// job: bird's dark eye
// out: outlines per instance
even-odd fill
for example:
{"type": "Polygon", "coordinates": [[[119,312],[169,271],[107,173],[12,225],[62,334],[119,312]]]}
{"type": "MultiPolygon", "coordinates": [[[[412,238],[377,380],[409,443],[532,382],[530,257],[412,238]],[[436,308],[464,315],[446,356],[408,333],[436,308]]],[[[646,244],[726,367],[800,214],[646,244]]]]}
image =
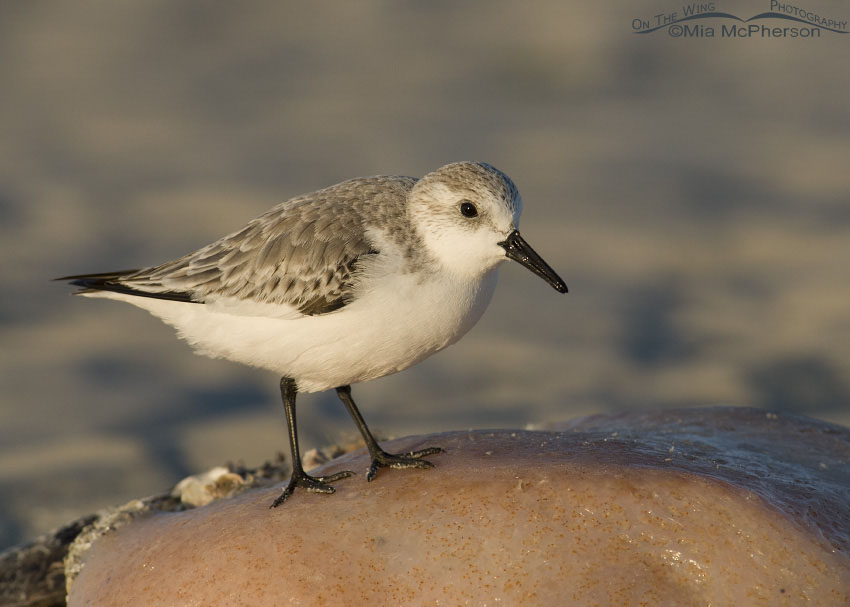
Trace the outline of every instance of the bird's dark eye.
{"type": "Polygon", "coordinates": [[[477,217],[478,213],[477,209],[474,204],[468,201],[462,201],[460,205],[460,210],[461,214],[465,217],[470,218],[477,217]]]}

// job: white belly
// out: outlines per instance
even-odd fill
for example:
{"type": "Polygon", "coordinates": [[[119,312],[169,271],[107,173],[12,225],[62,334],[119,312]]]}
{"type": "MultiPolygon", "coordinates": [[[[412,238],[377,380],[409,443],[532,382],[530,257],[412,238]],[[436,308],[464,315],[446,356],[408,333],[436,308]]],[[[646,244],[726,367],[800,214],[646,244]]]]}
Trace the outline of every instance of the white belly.
{"type": "Polygon", "coordinates": [[[478,321],[492,298],[498,275],[494,268],[479,281],[455,281],[438,274],[419,284],[422,276],[414,274],[395,275],[382,281],[371,291],[338,311],[323,315],[273,318],[242,310],[229,311],[223,306],[187,303],[101,292],[94,294],[130,302],[149,311],[177,329],[180,336],[185,339],[200,353],[270,370],[295,379],[300,392],[314,392],[352,383],[369,380],[402,370],[457,341],[478,321]]]}

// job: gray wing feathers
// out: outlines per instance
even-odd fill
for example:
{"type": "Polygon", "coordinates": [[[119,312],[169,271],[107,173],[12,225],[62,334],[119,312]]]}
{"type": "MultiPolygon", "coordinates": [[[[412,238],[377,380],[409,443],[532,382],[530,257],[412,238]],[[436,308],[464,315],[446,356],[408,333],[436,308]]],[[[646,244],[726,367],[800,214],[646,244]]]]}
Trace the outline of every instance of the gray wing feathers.
{"type": "Polygon", "coordinates": [[[121,279],[122,284],[134,289],[151,293],[166,292],[186,292],[194,302],[221,296],[252,300],[265,303],[294,305],[306,314],[324,313],[345,305],[352,298],[352,275],[361,256],[374,252],[364,232],[369,225],[403,214],[405,196],[416,180],[405,177],[377,177],[350,181],[287,201],[251,221],[242,229],[182,258],[151,268],[143,269],[121,279]]]}

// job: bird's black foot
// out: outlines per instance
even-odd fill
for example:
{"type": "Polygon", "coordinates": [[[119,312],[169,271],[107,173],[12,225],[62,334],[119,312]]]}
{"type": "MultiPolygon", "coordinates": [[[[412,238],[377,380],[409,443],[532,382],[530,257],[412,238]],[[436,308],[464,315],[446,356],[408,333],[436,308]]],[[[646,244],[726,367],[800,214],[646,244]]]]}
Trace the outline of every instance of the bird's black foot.
{"type": "Polygon", "coordinates": [[[433,447],[401,454],[391,454],[381,450],[372,453],[372,461],[366,476],[367,481],[373,481],[380,467],[397,468],[413,468],[426,469],[435,466],[431,462],[419,458],[426,456],[444,452],[444,449],[437,447],[433,447]]]}
{"type": "Polygon", "coordinates": [[[329,483],[355,475],[353,471],[343,471],[327,476],[315,477],[308,475],[303,472],[294,472],[287,486],[280,495],[275,499],[269,508],[275,508],[284,503],[293,493],[296,487],[300,487],[309,492],[331,494],[336,491],[329,483]]]}

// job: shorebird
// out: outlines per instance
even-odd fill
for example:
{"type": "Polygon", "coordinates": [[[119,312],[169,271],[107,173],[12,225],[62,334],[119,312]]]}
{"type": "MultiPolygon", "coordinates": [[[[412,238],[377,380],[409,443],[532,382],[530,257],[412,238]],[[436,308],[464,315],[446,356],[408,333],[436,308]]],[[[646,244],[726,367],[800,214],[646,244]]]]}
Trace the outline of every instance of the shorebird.
{"type": "Polygon", "coordinates": [[[433,464],[422,458],[443,451],[439,446],[397,455],[384,452],[369,430],[352,397],[350,385],[398,372],[456,342],[478,321],[494,294],[499,263],[509,259],[519,262],[564,294],[568,286],[519,234],[522,198],[509,176],[483,162],[457,162],[442,167],[422,177],[380,176],[354,179],[283,202],[249,222],[245,227],[181,258],[144,269],[60,277],[78,287],[80,295],[121,300],[143,308],[173,327],[200,354],[268,369],[282,375],[280,387],[289,434],[293,469],[290,481],[271,507],[281,505],[298,486],[310,492],[334,493],[331,483],[354,474],[350,470],[323,477],[312,477],[303,470],[297,434],[295,401],[298,392],[317,392],[334,388],[363,436],[371,458],[366,480],[372,481],[380,467],[429,468],[433,464]]]}

